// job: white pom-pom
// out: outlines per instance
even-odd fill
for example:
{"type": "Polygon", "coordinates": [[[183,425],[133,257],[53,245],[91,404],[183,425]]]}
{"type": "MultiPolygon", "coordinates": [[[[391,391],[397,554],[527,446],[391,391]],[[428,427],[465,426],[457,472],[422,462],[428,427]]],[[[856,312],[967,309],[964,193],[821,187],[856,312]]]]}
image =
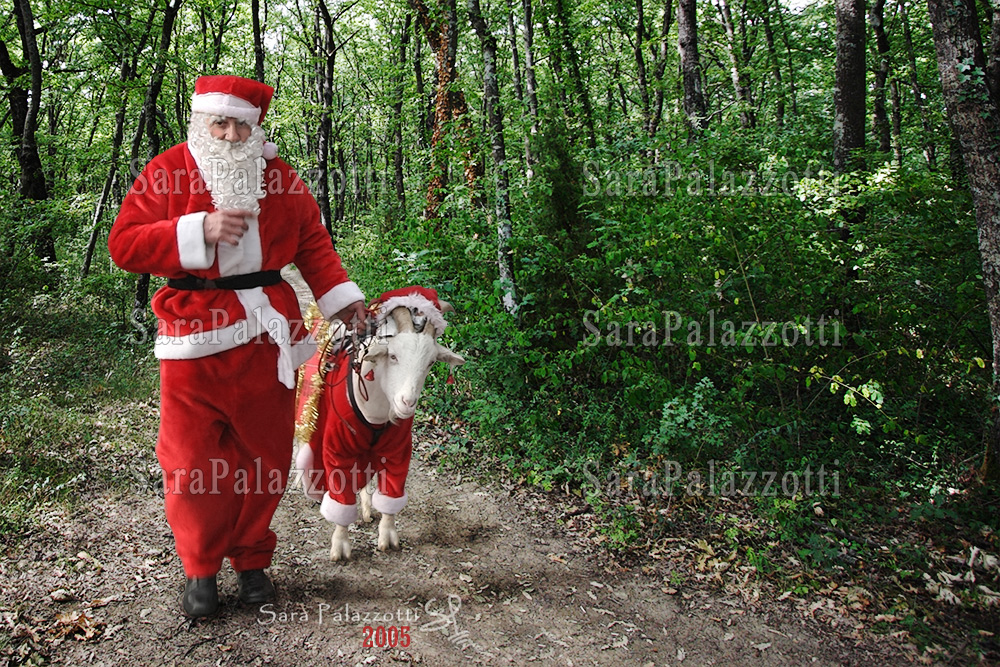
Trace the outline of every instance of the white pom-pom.
{"type": "Polygon", "coordinates": [[[265,160],[270,160],[276,158],[278,153],[276,144],[267,140],[263,145],[263,150],[262,154],[265,160]]]}

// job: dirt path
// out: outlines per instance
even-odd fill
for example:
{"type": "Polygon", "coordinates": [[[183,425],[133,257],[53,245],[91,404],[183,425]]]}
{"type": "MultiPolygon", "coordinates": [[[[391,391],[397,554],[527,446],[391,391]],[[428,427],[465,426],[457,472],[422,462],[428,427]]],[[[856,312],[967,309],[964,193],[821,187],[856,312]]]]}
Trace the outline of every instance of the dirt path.
{"type": "MultiPolygon", "coordinates": [[[[397,518],[403,550],[384,554],[375,549],[376,525],[366,524],[353,531],[353,560],[343,565],[328,560],[330,527],[297,488],[290,488],[271,523],[280,543],[270,572],[279,592],[276,603],[252,609],[237,602],[235,575],[227,565],[220,575],[221,612],[212,619],[189,621],[179,613],[183,574],[163,512],[162,491],[149,482],[160,475],[151,451],[137,452],[127,463],[142,487],[123,495],[98,495],[80,511],[54,507],[37,511],[37,527],[14,555],[0,559],[0,633],[0,666],[9,663],[196,665],[221,664],[463,665],[468,664],[613,665],[779,665],[886,664],[889,645],[858,647],[842,636],[849,619],[828,618],[824,625],[787,602],[749,607],[742,597],[721,595],[672,583],[669,565],[653,561],[632,570],[614,566],[578,526],[587,520],[553,497],[528,490],[462,480],[460,473],[437,471],[434,454],[453,434],[426,421],[416,427],[414,455],[407,487],[411,503],[397,518]]],[[[155,411],[150,407],[141,427],[155,433],[155,411]]]]}
{"type": "Polygon", "coordinates": [[[428,463],[436,427],[422,426],[408,484],[411,501],[399,518],[402,551],[384,554],[375,549],[375,524],[367,524],[354,533],[354,560],[342,565],[328,560],[329,528],[314,504],[294,489],[285,495],[273,522],[280,544],[271,573],[279,592],[276,604],[246,609],[235,600],[235,575],[227,566],[219,578],[224,607],[216,618],[192,623],[178,613],[183,576],[156,490],[116,497],[100,496],[82,513],[50,509],[16,561],[0,563],[0,620],[14,638],[13,650],[26,658],[34,650],[57,664],[228,664],[461,665],[466,664],[623,665],[732,664],[876,664],[885,660],[839,641],[836,636],[785,612],[770,614],[748,609],[741,600],[683,589],[668,596],[663,573],[652,568],[610,571],[601,565],[592,544],[558,526],[562,511],[546,496],[465,481],[428,463]],[[409,627],[407,648],[364,648],[365,626],[409,627]]]}

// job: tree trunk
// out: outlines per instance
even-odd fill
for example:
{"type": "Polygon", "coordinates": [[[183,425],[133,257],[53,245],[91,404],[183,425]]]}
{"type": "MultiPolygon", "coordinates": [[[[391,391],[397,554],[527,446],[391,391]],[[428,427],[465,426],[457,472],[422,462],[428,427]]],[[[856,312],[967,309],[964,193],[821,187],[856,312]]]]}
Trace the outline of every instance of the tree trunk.
{"type": "Polygon", "coordinates": [[[264,52],[260,19],[260,0],[251,0],[251,5],[252,25],[254,49],[255,63],[255,76],[256,80],[263,83],[265,75],[264,64],[264,52]]]}
{"type": "Polygon", "coordinates": [[[524,20],[525,66],[525,91],[529,115],[531,120],[530,135],[525,138],[525,159],[527,166],[527,173],[529,178],[531,177],[533,160],[531,152],[531,139],[536,136],[539,130],[538,119],[537,85],[535,75],[534,46],[534,21],[532,13],[532,0],[523,0],[524,20]]]}
{"type": "MultiPolygon", "coordinates": [[[[237,4],[235,1],[227,17],[227,7],[223,4],[219,5],[220,14],[219,19],[218,31],[213,33],[212,52],[212,59],[210,71],[214,73],[218,73],[220,61],[221,61],[223,40],[230,23],[234,17],[237,9],[237,4]]],[[[208,9],[208,15],[210,19],[214,18],[214,13],[212,9],[208,9]]],[[[206,10],[202,9],[202,24],[207,24],[204,17],[206,10]]],[[[211,20],[209,20],[207,25],[211,25],[211,20]]]]}
{"type": "Polygon", "coordinates": [[[511,50],[513,83],[516,98],[520,104],[524,104],[524,96],[522,80],[522,70],[520,60],[520,55],[517,40],[517,31],[514,22],[512,5],[510,0],[507,0],[507,28],[509,45],[511,50]]]}
{"type": "MultiPolygon", "coordinates": [[[[1000,395],[1000,187],[1000,110],[996,99],[991,93],[986,76],[975,72],[985,72],[986,60],[982,46],[974,0],[927,0],[943,91],[951,122],[960,144],[975,208],[986,298],[993,343],[993,397],[1000,395]]],[[[981,470],[982,476],[993,480],[1000,478],[1000,408],[994,397],[991,419],[991,428],[986,438],[984,459],[981,470]]]]}
{"type": "Polygon", "coordinates": [[[124,138],[124,125],[128,97],[125,90],[125,84],[133,78],[128,59],[123,53],[119,79],[122,86],[121,102],[115,116],[115,130],[113,136],[109,170],[93,217],[91,232],[89,238],[82,270],[82,276],[86,277],[89,273],[93,255],[100,232],[101,219],[118,175],[118,162],[124,138]]]}
{"type": "Polygon", "coordinates": [[[484,92],[485,108],[489,130],[492,156],[494,163],[496,186],[497,257],[499,278],[504,292],[503,302],[505,310],[513,315],[516,311],[517,301],[514,277],[511,245],[512,229],[509,195],[509,181],[507,172],[502,109],[500,105],[500,93],[496,66],[497,62],[497,41],[489,30],[480,10],[479,0],[468,0],[468,9],[471,23],[480,41],[483,60],[484,92]]]}
{"type": "Polygon", "coordinates": [[[678,0],[678,48],[681,66],[683,85],[683,105],[691,136],[696,136],[707,127],[708,122],[706,102],[702,91],[700,62],[698,49],[696,0],[678,0]]]}
{"type": "Polygon", "coordinates": [[[347,202],[347,166],[345,149],[342,142],[337,142],[336,152],[339,175],[338,187],[334,192],[335,198],[334,203],[335,207],[334,216],[335,221],[340,222],[346,218],[347,202]]]}
{"type": "Polygon", "coordinates": [[[749,86],[745,82],[736,42],[735,30],[730,9],[727,0],[718,0],[716,6],[719,12],[726,35],[726,50],[729,58],[730,74],[737,102],[740,124],[743,129],[755,127],[756,123],[752,108],[752,102],[750,98],[749,86]]]}
{"type": "Polygon", "coordinates": [[[934,132],[930,122],[926,99],[919,82],[915,54],[912,41],[912,37],[906,4],[906,0],[899,0],[898,6],[903,29],[904,48],[908,61],[909,78],[920,120],[924,156],[929,169],[934,172],[937,168],[936,145],[933,138],[934,132]]]}
{"type": "MultiPolygon", "coordinates": [[[[42,62],[35,34],[33,11],[29,0],[14,0],[14,12],[22,49],[22,58],[27,67],[17,67],[12,63],[5,44],[0,43],[0,65],[8,85],[7,95],[10,105],[16,157],[20,168],[19,194],[22,199],[38,202],[48,199],[49,192],[36,140],[37,125],[42,89],[42,62]],[[25,90],[17,80],[24,74],[29,74],[29,89],[25,90]]],[[[52,261],[56,259],[54,239],[49,229],[41,229],[31,235],[30,241],[34,255],[40,259],[52,261]]]]}
{"type": "Polygon", "coordinates": [[[835,116],[833,135],[834,143],[833,158],[834,168],[837,174],[864,169],[863,157],[858,154],[865,144],[865,38],[865,23],[864,0],[836,0],[837,31],[836,42],[836,77],[834,98],[835,116]]]}
{"type": "MultiPolygon", "coordinates": [[[[429,136],[433,126],[433,98],[427,95],[425,91],[422,64],[422,41],[418,33],[414,43],[414,72],[417,97],[418,120],[416,134],[417,146],[422,149],[427,147],[429,140],[429,136]]],[[[415,30],[419,29],[415,25],[415,30]]]]}
{"type": "Polygon", "coordinates": [[[649,130],[649,137],[656,136],[662,117],[665,90],[664,77],[666,68],[669,49],[668,44],[668,37],[672,21],[672,0],[665,0],[662,18],[662,23],[658,51],[654,51],[655,64],[654,75],[657,83],[654,108],[652,114],[651,124],[649,130]]]}
{"type": "MultiPolygon", "coordinates": [[[[157,102],[162,86],[173,27],[182,0],[169,0],[165,8],[159,46],[156,56],[154,68],[140,115],[136,134],[133,139],[130,164],[137,163],[144,126],[149,140],[149,160],[160,152],[159,134],[156,128],[156,110],[157,102]]],[[[137,281],[134,297],[131,320],[136,323],[144,321],[146,308],[149,302],[149,288],[150,278],[149,274],[142,274],[137,281]]]]}
{"type": "Polygon", "coordinates": [[[879,57],[879,67],[876,72],[874,90],[873,127],[879,146],[879,151],[884,155],[888,155],[891,149],[890,125],[886,105],[886,85],[890,67],[890,45],[884,29],[884,10],[885,0],[875,0],[871,10],[869,18],[876,40],[876,46],[879,57]]]}
{"type": "Polygon", "coordinates": [[[460,120],[458,129],[461,143],[465,149],[465,180],[472,196],[476,197],[476,183],[482,171],[482,165],[473,156],[473,144],[466,100],[464,94],[457,85],[458,72],[456,68],[458,40],[457,8],[455,0],[443,0],[440,10],[432,13],[423,0],[411,0],[411,4],[435,54],[436,66],[436,88],[434,125],[431,140],[431,168],[424,216],[425,220],[436,220],[443,200],[447,183],[447,165],[442,143],[448,126],[452,121],[460,120]]]}
{"type": "Polygon", "coordinates": [[[399,219],[405,218],[404,154],[403,149],[403,107],[405,99],[405,80],[404,73],[407,62],[406,54],[412,20],[412,14],[407,11],[402,29],[399,36],[399,57],[396,71],[394,75],[396,81],[392,123],[394,148],[394,180],[399,219]]]}
{"type": "MultiPolygon", "coordinates": [[[[780,64],[775,45],[774,34],[769,16],[770,11],[769,0],[764,0],[762,16],[765,32],[766,43],[776,94],[775,122],[779,130],[784,128],[785,104],[785,94],[780,64]]],[[[780,3],[776,3],[776,11],[781,12],[780,3]]]]}
{"type": "Polygon", "coordinates": [[[993,95],[994,100],[1000,102],[1000,4],[994,0],[992,18],[992,22],[990,44],[986,68],[987,82],[993,95]]]}
{"type": "Polygon", "coordinates": [[[651,106],[643,48],[645,40],[645,24],[643,0],[635,0],[637,15],[635,30],[635,37],[634,52],[640,97],[643,133],[648,136],[652,127],[651,106]]]}
{"type": "Polygon", "coordinates": [[[892,147],[894,157],[897,167],[902,167],[903,157],[901,131],[902,114],[898,80],[894,76],[890,82],[891,108],[892,108],[891,119],[892,147]]]}
{"type": "Polygon", "coordinates": [[[567,96],[565,78],[562,65],[562,48],[560,43],[552,38],[549,26],[549,21],[551,14],[551,0],[547,3],[541,2],[542,11],[540,24],[547,49],[547,55],[550,62],[556,89],[560,105],[571,119],[575,114],[567,96]]]}
{"type": "Polygon", "coordinates": [[[783,11],[780,2],[776,2],[776,13],[781,29],[781,33],[782,41],[785,47],[788,64],[789,82],[789,93],[792,105],[792,115],[798,116],[795,71],[795,66],[793,61],[791,45],[787,28],[785,24],[783,11]]]}
{"type": "Polygon", "coordinates": [[[317,98],[320,104],[320,116],[317,135],[317,170],[316,197],[323,222],[328,232],[333,237],[333,217],[331,213],[329,167],[331,151],[333,92],[337,47],[334,29],[335,19],[330,13],[325,0],[318,0],[316,7],[320,15],[322,31],[317,34],[316,41],[319,50],[316,61],[316,74],[317,98]]]}
{"type": "Polygon", "coordinates": [[[579,60],[574,41],[570,18],[562,0],[554,0],[554,6],[560,45],[568,61],[572,82],[577,100],[582,106],[584,126],[587,132],[588,145],[591,149],[595,149],[597,145],[592,106],[588,88],[583,80],[579,60]]]}
{"type": "MultiPolygon", "coordinates": [[[[124,126],[127,107],[127,85],[137,77],[137,55],[145,50],[157,12],[155,7],[151,8],[138,44],[130,55],[122,49],[119,82],[122,101],[116,116],[116,127],[112,142],[112,153],[108,174],[94,215],[81,276],[87,277],[100,231],[101,218],[111,196],[120,184],[118,163],[124,138],[124,126]]],[[[178,123],[183,128],[179,99],[187,97],[182,78],[179,72],[175,110],[178,123]]],[[[127,12],[121,20],[126,28],[131,25],[131,14],[127,12]]],[[[138,155],[137,146],[132,153],[133,160],[138,155]]],[[[141,139],[141,130],[137,136],[141,139]]],[[[141,118],[138,126],[142,127],[141,118]]]]}
{"type": "MultiPolygon", "coordinates": [[[[835,86],[834,96],[835,116],[833,131],[833,157],[834,171],[839,174],[866,169],[862,152],[865,145],[865,78],[866,74],[865,61],[865,0],[836,0],[836,18],[837,24],[836,43],[835,86]]],[[[841,212],[845,220],[840,228],[840,239],[846,243],[851,239],[852,227],[864,221],[864,209],[855,208],[841,212]]],[[[857,272],[853,258],[847,261],[846,279],[850,281],[857,277],[857,272]]]]}

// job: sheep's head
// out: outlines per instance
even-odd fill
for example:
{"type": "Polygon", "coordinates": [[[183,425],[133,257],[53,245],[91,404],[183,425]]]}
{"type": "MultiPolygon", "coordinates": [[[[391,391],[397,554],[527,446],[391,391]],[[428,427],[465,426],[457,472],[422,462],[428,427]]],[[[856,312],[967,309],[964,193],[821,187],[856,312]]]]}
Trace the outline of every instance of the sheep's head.
{"type": "Polygon", "coordinates": [[[443,362],[456,366],[464,363],[464,359],[435,341],[436,330],[434,326],[427,326],[420,313],[412,313],[407,307],[397,307],[389,314],[395,329],[395,334],[382,337],[381,341],[370,349],[364,359],[376,363],[375,380],[389,402],[390,420],[407,419],[413,416],[427,376],[434,363],[443,362]]]}

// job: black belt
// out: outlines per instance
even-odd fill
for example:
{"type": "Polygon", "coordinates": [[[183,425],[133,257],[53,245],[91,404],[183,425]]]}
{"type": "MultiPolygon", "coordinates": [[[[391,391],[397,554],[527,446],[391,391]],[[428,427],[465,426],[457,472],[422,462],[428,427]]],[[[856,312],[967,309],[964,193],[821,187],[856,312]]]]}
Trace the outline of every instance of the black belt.
{"type": "Polygon", "coordinates": [[[282,281],[279,270],[272,270],[222,277],[215,279],[205,279],[190,275],[180,278],[172,278],[168,280],[167,286],[175,289],[193,291],[211,289],[237,290],[274,285],[282,281]]]}

